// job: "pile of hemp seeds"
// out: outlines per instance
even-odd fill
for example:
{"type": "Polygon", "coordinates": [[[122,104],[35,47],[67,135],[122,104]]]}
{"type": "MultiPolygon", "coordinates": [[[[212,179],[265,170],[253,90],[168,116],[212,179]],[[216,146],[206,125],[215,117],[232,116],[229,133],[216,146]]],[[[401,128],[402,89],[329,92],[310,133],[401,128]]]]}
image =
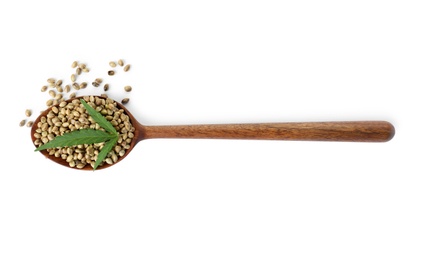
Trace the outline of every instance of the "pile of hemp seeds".
{"type": "MultiPolygon", "coordinates": [[[[36,129],[34,145],[39,146],[52,140],[57,136],[61,135],[67,132],[84,128],[97,128],[99,127],[89,115],[77,99],[69,100],[76,97],[79,90],[83,90],[90,86],[89,82],[83,81],[79,83],[79,76],[85,73],[89,73],[90,69],[85,62],[72,61],[71,67],[74,71],[70,76],[70,80],[51,78],[47,78],[47,83],[42,86],[39,91],[49,93],[49,98],[46,102],[47,108],[53,107],[46,117],[42,117],[36,129]]],[[[98,88],[102,86],[104,92],[98,96],[102,98],[92,95],[83,95],[84,100],[95,108],[112,123],[120,135],[117,144],[101,164],[114,164],[120,157],[124,155],[129,148],[134,135],[135,128],[132,126],[128,116],[120,109],[116,105],[116,101],[108,97],[107,93],[111,87],[102,77],[96,77],[91,83],[91,87],[98,88]]],[[[48,154],[56,157],[60,157],[68,162],[70,167],[83,168],[89,164],[93,166],[104,143],[83,145],[61,148],[55,148],[47,149],[48,154]]],[[[118,68],[127,73],[130,69],[131,65],[126,63],[121,58],[117,61],[110,61],[109,64],[110,69],[106,72],[108,77],[113,76],[119,72],[118,68]]],[[[30,119],[33,114],[31,109],[25,109],[25,118],[20,121],[19,126],[33,127],[34,121],[30,119]]],[[[123,86],[124,92],[131,92],[133,88],[129,85],[123,86]]],[[[125,97],[120,101],[124,106],[130,101],[129,97],[125,97]]]]}

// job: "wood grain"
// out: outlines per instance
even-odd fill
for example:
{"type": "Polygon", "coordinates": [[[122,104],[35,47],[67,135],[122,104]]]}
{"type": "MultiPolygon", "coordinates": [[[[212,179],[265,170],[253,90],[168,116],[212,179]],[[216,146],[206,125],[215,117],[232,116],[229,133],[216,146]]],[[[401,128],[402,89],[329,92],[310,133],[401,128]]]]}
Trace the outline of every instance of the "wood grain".
{"type": "Polygon", "coordinates": [[[280,123],[235,124],[215,124],[193,125],[148,126],[143,126],[141,139],[162,138],[198,138],[221,139],[239,139],[262,140],[322,141],[337,141],[360,142],[385,142],[390,140],[394,135],[394,127],[389,123],[385,121],[342,121],[340,122],[302,122],[280,123]]]}

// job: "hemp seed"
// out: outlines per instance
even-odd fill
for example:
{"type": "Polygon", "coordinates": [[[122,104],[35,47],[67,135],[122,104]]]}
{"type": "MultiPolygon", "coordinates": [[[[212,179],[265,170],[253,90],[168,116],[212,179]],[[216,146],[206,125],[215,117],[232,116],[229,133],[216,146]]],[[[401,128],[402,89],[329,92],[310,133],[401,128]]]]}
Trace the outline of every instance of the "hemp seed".
{"type": "Polygon", "coordinates": [[[125,72],[129,71],[130,67],[130,64],[126,64],[128,65],[125,65],[124,70],[125,72]]]}
{"type": "Polygon", "coordinates": [[[115,73],[115,71],[111,70],[109,70],[108,73],[109,76],[113,76],[115,73]]]}
{"type": "Polygon", "coordinates": [[[20,127],[24,126],[26,122],[26,120],[21,120],[19,124],[20,127]]]}
{"type": "Polygon", "coordinates": [[[55,97],[56,94],[54,90],[49,90],[49,92],[48,92],[51,97],[55,97]]]}
{"type": "Polygon", "coordinates": [[[61,86],[63,81],[60,79],[56,81],[55,86],[61,86]]]}
{"type": "Polygon", "coordinates": [[[26,109],[25,111],[25,115],[28,117],[29,117],[33,114],[32,113],[30,109],[26,109]]]}
{"type": "Polygon", "coordinates": [[[118,61],[118,65],[123,66],[124,66],[124,63],[122,59],[121,59],[119,60],[118,61]]]}
{"type": "Polygon", "coordinates": [[[115,66],[116,68],[116,63],[114,61],[110,61],[112,62],[109,62],[110,67],[114,68],[115,66]]]}
{"type": "Polygon", "coordinates": [[[132,87],[130,86],[125,86],[124,89],[126,92],[130,92],[132,89],[132,87]]]}
{"type": "Polygon", "coordinates": [[[122,99],[121,103],[125,105],[126,104],[129,102],[129,98],[125,98],[123,99],[122,99]]]}
{"type": "Polygon", "coordinates": [[[79,90],[80,88],[79,84],[75,82],[75,83],[72,84],[72,86],[75,90],[79,90]]]}

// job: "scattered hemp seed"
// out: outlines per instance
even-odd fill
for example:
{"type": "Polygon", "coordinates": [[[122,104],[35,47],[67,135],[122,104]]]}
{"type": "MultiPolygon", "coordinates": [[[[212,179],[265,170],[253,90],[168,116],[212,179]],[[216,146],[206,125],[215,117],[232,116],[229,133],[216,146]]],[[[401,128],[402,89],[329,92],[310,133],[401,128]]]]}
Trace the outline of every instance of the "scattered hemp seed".
{"type": "Polygon", "coordinates": [[[109,89],[109,84],[106,83],[104,86],[104,91],[108,91],[109,89]]]}
{"type": "Polygon", "coordinates": [[[54,90],[49,90],[49,92],[48,92],[51,97],[55,97],[56,94],[54,90]]]}
{"type": "Polygon", "coordinates": [[[124,66],[124,63],[122,59],[121,59],[119,60],[118,61],[118,65],[123,66],[124,66]]]}
{"type": "Polygon", "coordinates": [[[47,82],[51,85],[55,84],[56,80],[53,78],[49,78],[48,77],[47,82]]]}
{"type": "Polygon", "coordinates": [[[72,68],[76,68],[78,64],[78,61],[74,61],[71,66],[72,68]]]}
{"type": "Polygon", "coordinates": [[[25,118],[24,120],[21,120],[19,124],[20,127],[24,126],[26,122],[25,118]]]}
{"type": "Polygon", "coordinates": [[[28,117],[30,117],[32,115],[32,111],[30,109],[26,109],[25,111],[25,115],[28,117]]]}
{"type": "Polygon", "coordinates": [[[67,85],[64,87],[64,91],[67,93],[69,93],[71,89],[70,86],[71,85],[67,85]]]}
{"type": "Polygon", "coordinates": [[[71,74],[71,81],[74,82],[76,81],[76,75],[75,74],[71,74]]]}
{"type": "Polygon", "coordinates": [[[75,98],[76,96],[76,92],[74,92],[70,94],[69,96],[70,100],[71,98],[75,98]]]}
{"type": "Polygon", "coordinates": [[[129,71],[130,67],[130,64],[126,64],[128,65],[125,65],[124,70],[125,72],[129,71]]]}
{"type": "Polygon", "coordinates": [[[87,73],[91,70],[87,67],[81,70],[84,72],[87,73]]]}
{"type": "Polygon", "coordinates": [[[27,123],[27,127],[32,127],[33,123],[33,121],[28,121],[27,123]]]}
{"type": "Polygon", "coordinates": [[[116,63],[114,61],[110,61],[112,62],[109,62],[110,67],[114,68],[115,66],[116,68],[116,63]]]}
{"type": "Polygon", "coordinates": [[[109,76],[112,76],[116,73],[112,70],[109,70],[108,73],[109,76]]]}
{"type": "Polygon", "coordinates": [[[61,92],[63,92],[63,88],[61,86],[57,86],[56,88],[57,92],[63,93],[61,92]]]}
{"type": "Polygon", "coordinates": [[[79,84],[75,82],[75,83],[72,84],[72,86],[75,90],[79,90],[80,88],[79,84]]]}
{"type": "Polygon", "coordinates": [[[83,70],[79,67],[76,68],[76,73],[77,75],[81,75],[82,71],[83,70]]]}
{"type": "Polygon", "coordinates": [[[50,107],[51,106],[53,105],[53,101],[54,100],[50,99],[46,101],[46,106],[50,107]]]}
{"type": "Polygon", "coordinates": [[[41,92],[45,92],[48,88],[48,86],[44,85],[43,87],[42,85],[41,92]]]}
{"type": "Polygon", "coordinates": [[[81,70],[82,68],[82,70],[86,68],[86,64],[82,63],[81,63],[78,65],[81,70]]]}
{"type": "Polygon", "coordinates": [[[104,81],[103,80],[102,78],[96,78],[95,81],[96,82],[99,84],[100,84],[104,81]]]}
{"type": "Polygon", "coordinates": [[[125,86],[124,89],[126,92],[130,92],[132,89],[132,87],[130,86],[125,86]]]}
{"type": "Polygon", "coordinates": [[[129,98],[125,98],[123,99],[122,99],[121,103],[125,105],[126,104],[129,102],[129,98]]]}
{"type": "Polygon", "coordinates": [[[61,86],[63,82],[60,78],[59,80],[56,81],[55,86],[61,86]]]}
{"type": "Polygon", "coordinates": [[[85,89],[87,86],[87,82],[83,82],[79,85],[79,89],[85,89]]]}
{"type": "Polygon", "coordinates": [[[95,87],[99,87],[100,84],[95,81],[91,83],[93,84],[92,85],[95,87]]]}

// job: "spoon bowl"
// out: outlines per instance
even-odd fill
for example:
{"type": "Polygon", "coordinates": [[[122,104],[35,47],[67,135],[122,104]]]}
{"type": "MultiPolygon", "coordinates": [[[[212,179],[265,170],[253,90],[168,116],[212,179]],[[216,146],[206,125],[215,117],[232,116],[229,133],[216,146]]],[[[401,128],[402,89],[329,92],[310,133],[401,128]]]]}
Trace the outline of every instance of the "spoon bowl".
{"type": "MultiPolygon", "coordinates": [[[[349,142],[385,142],[391,140],[395,133],[394,127],[391,123],[384,121],[350,121],[316,122],[258,123],[232,124],[213,124],[191,125],[169,125],[149,126],[141,125],[129,110],[119,102],[116,102],[119,109],[123,109],[125,114],[128,116],[132,125],[135,129],[134,136],[129,144],[131,146],[125,152],[114,164],[105,163],[99,166],[97,170],[104,169],[116,164],[125,158],[133,150],[137,143],[145,139],[162,138],[181,138],[204,139],[236,139],[259,140],[279,140],[302,141],[326,141],[349,142]]],[[[73,169],[86,170],[94,170],[89,163],[83,168],[70,167],[68,162],[60,157],[56,157],[48,154],[47,150],[39,151],[47,158],[54,162],[73,169]]],[[[35,135],[37,126],[43,116],[47,116],[54,106],[50,106],[47,110],[43,111],[35,121],[31,129],[31,136],[33,145],[36,139],[35,135]]],[[[82,98],[81,96],[67,100],[66,102],[82,98]]],[[[103,99],[103,97],[97,96],[99,98],[103,99]]]]}

